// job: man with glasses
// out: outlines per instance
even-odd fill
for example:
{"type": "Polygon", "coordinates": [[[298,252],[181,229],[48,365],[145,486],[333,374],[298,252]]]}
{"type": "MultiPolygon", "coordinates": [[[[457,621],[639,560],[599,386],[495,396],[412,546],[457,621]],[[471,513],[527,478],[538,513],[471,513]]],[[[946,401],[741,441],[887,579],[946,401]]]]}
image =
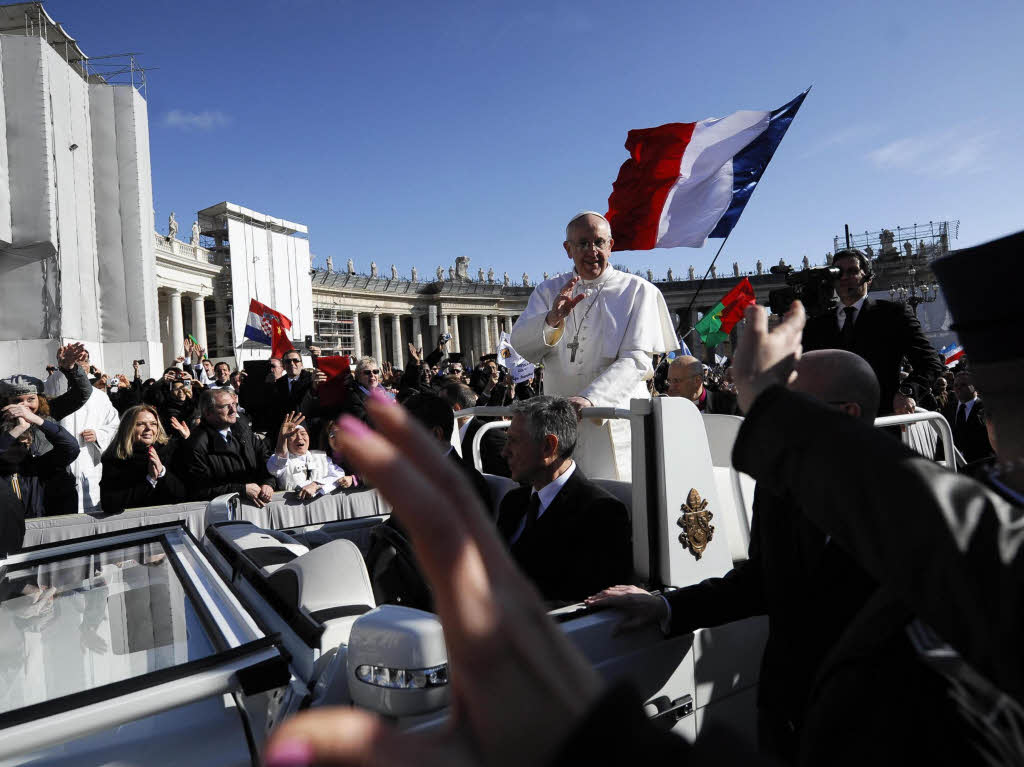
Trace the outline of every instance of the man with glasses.
{"type": "Polygon", "coordinates": [[[224,494],[236,492],[249,503],[261,508],[269,502],[274,491],[273,480],[266,468],[269,452],[264,442],[254,436],[244,419],[239,418],[236,393],[229,389],[205,390],[198,402],[202,420],[193,432],[184,449],[184,463],[188,486],[192,492],[191,500],[208,500],[224,494]]]}
{"type": "MultiPolygon", "coordinates": [[[[511,345],[532,363],[545,365],[545,394],[568,398],[579,413],[583,408],[596,407],[628,408],[631,399],[651,397],[644,382],[653,376],[652,355],[678,349],[675,330],[662,294],[654,285],[640,277],[617,270],[609,263],[614,242],[608,221],[597,212],[587,211],[576,215],[568,224],[563,246],[573,265],[573,270],[544,281],[534,289],[527,307],[511,331],[511,345]]],[[[586,419],[581,423],[575,460],[590,478],[631,479],[631,447],[628,421],[586,419]]]]}
{"type": "Polygon", "coordinates": [[[880,384],[879,416],[908,410],[908,397],[899,391],[901,362],[905,356],[914,369],[905,382],[914,388],[927,387],[944,369],[937,354],[926,338],[912,309],[907,305],[868,297],[868,289],[874,276],[870,260],[859,249],[849,249],[836,252],[832,265],[841,271],[834,285],[839,301],[838,309],[808,319],[803,335],[803,347],[805,351],[821,349],[846,349],[865,359],[875,372],[880,384]]]}
{"type": "MultiPolygon", "coordinates": [[[[286,415],[293,412],[300,412],[309,421],[318,417],[320,409],[317,387],[324,374],[304,368],[302,358],[298,351],[292,350],[283,355],[281,361],[284,373],[274,382],[275,418],[271,431],[275,438],[286,415]]],[[[310,422],[311,433],[316,433],[316,423],[310,422]]]]}

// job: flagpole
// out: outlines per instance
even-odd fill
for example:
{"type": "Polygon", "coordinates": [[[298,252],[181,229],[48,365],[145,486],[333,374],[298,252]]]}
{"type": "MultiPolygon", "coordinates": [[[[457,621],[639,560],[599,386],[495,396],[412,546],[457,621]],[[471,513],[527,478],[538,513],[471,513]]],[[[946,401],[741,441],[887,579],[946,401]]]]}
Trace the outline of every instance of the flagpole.
{"type": "MultiPolygon", "coordinates": [[[[695,292],[687,308],[685,317],[689,317],[693,306],[702,289],[707,278],[716,262],[726,243],[731,235],[731,230],[723,240],[711,263],[710,263],[695,292]]],[[[693,325],[679,337],[684,340],[695,329],[695,325],[693,325]]],[[[677,329],[682,327],[681,321],[677,329]]]]}

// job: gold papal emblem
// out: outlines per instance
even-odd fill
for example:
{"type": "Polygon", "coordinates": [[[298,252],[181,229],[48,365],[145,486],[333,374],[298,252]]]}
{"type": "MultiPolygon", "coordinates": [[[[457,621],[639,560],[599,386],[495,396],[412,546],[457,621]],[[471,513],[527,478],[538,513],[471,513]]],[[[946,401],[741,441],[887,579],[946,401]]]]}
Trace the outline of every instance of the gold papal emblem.
{"type": "Polygon", "coordinates": [[[700,559],[708,544],[712,540],[715,528],[710,522],[714,514],[708,510],[708,502],[702,499],[695,487],[690,489],[686,502],[681,507],[682,514],[676,522],[683,530],[679,536],[679,540],[685,549],[689,549],[696,559],[700,559]]]}

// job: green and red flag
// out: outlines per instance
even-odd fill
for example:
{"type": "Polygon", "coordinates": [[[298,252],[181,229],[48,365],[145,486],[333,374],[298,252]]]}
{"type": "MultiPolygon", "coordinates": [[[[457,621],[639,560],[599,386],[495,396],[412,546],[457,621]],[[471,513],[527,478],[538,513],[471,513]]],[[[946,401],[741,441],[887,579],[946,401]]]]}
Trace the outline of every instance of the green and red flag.
{"type": "Polygon", "coordinates": [[[705,346],[713,347],[728,339],[731,331],[738,321],[742,319],[746,307],[757,302],[754,290],[748,278],[744,278],[709,312],[694,326],[705,346]]]}

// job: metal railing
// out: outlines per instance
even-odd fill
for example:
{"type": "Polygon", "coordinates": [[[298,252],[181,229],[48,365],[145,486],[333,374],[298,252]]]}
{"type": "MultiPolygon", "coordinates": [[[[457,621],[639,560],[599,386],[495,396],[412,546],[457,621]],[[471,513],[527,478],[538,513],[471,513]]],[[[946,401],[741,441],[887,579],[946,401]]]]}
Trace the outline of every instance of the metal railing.
{"type": "MultiPolygon", "coordinates": [[[[956,451],[950,425],[942,414],[934,411],[925,411],[908,414],[887,416],[876,418],[873,424],[879,428],[907,425],[930,421],[937,430],[944,448],[944,459],[938,462],[953,471],[957,471],[956,451]]],[[[605,407],[584,408],[581,412],[581,418],[610,419],[628,419],[634,415],[629,409],[605,407]]],[[[483,425],[476,433],[471,447],[474,465],[478,471],[483,469],[480,451],[483,435],[488,431],[495,428],[508,428],[508,422],[497,421],[483,425]]],[[[511,407],[483,406],[460,410],[456,415],[460,418],[472,416],[497,417],[507,417],[513,414],[511,407]]]]}
{"type": "MultiPolygon", "coordinates": [[[[631,418],[634,414],[628,409],[607,407],[593,407],[581,409],[581,418],[610,420],[631,418]]],[[[482,425],[475,435],[471,447],[474,468],[482,472],[481,446],[483,437],[488,431],[498,428],[508,428],[509,421],[495,421],[482,425]]],[[[496,417],[508,417],[514,414],[510,406],[481,406],[461,410],[456,413],[456,418],[461,418],[473,416],[496,417]]]]}
{"type": "Polygon", "coordinates": [[[945,466],[953,472],[957,472],[956,450],[954,446],[951,426],[941,413],[933,411],[924,411],[901,415],[884,416],[875,419],[874,425],[879,428],[908,425],[923,422],[932,422],[934,427],[938,430],[944,448],[944,459],[936,462],[945,466]]]}

